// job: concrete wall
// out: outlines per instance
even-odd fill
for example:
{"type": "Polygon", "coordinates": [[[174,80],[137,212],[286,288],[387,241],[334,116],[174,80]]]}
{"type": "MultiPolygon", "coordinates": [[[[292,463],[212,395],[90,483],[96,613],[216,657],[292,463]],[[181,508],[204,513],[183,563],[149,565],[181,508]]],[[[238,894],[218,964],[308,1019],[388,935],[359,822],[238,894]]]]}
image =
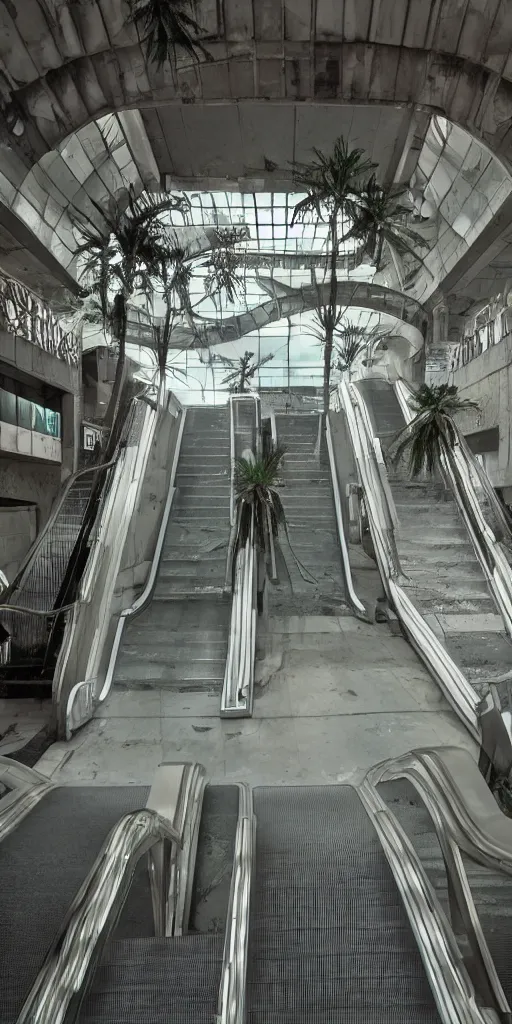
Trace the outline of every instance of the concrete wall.
{"type": "Polygon", "coordinates": [[[499,450],[497,460],[490,460],[488,469],[493,485],[502,487],[512,485],[512,453],[511,434],[512,422],[510,416],[512,405],[512,335],[502,341],[468,363],[453,374],[453,382],[459,389],[461,397],[476,401],[479,405],[479,411],[471,411],[461,414],[458,418],[459,425],[466,435],[494,427],[499,427],[499,450]]]}
{"type": "Polygon", "coordinates": [[[28,550],[35,539],[37,531],[37,514],[35,506],[30,505],[22,506],[0,506],[0,567],[11,584],[28,550]]]}
{"type": "Polygon", "coordinates": [[[10,456],[6,457],[0,455],[0,498],[16,499],[22,503],[35,503],[37,507],[38,531],[43,526],[47,519],[56,496],[59,492],[61,479],[61,466],[57,464],[46,464],[24,459],[17,459],[10,456]]]}
{"type": "Polygon", "coordinates": [[[5,331],[0,331],[0,356],[2,363],[10,365],[27,374],[54,386],[63,391],[78,394],[81,386],[81,373],[79,365],[71,365],[23,338],[5,331]]]}

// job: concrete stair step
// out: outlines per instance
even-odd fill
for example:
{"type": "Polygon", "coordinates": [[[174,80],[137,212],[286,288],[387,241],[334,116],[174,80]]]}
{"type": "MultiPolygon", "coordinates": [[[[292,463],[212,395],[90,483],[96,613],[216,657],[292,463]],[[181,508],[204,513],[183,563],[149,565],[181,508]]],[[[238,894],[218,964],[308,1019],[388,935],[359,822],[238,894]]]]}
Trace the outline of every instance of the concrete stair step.
{"type": "Polygon", "coordinates": [[[115,672],[115,683],[137,683],[149,686],[178,689],[184,684],[188,690],[195,684],[198,688],[216,683],[221,687],[223,682],[225,670],[225,658],[209,665],[204,665],[200,663],[187,665],[179,661],[171,665],[163,662],[155,662],[147,664],[132,658],[125,666],[121,658],[115,672]]]}
{"type": "Polygon", "coordinates": [[[421,544],[428,545],[437,543],[444,544],[469,544],[468,536],[460,522],[440,522],[433,525],[424,523],[420,526],[402,520],[397,531],[397,536],[401,542],[406,541],[416,542],[421,544]]]}
{"type": "Polygon", "coordinates": [[[221,596],[224,591],[224,578],[218,581],[197,579],[197,582],[187,576],[182,578],[171,578],[159,580],[155,586],[154,595],[154,600],[165,601],[175,601],[181,599],[185,599],[190,600],[195,598],[201,599],[208,595],[216,595],[221,596]]]}
{"type": "Polygon", "coordinates": [[[166,579],[186,579],[199,580],[202,582],[211,582],[212,577],[218,578],[220,584],[223,582],[223,578],[225,574],[225,568],[226,558],[221,559],[211,560],[200,559],[187,561],[183,560],[179,562],[175,561],[163,560],[160,565],[158,576],[159,581],[166,579]]]}
{"type": "Polygon", "coordinates": [[[428,598],[421,598],[414,592],[409,591],[409,595],[420,610],[425,614],[458,614],[456,615],[493,613],[495,609],[494,601],[489,597],[475,600],[468,597],[464,599],[456,600],[428,598]]]}
{"type": "Polygon", "coordinates": [[[165,627],[169,630],[189,632],[193,632],[199,629],[209,631],[223,631],[229,629],[231,606],[231,597],[226,595],[218,596],[210,596],[206,595],[199,599],[184,600],[173,602],[164,602],[153,600],[149,607],[134,620],[139,630],[148,627],[165,627]]]}
{"type": "Polygon", "coordinates": [[[396,539],[399,550],[403,549],[405,553],[419,552],[423,548],[431,554],[433,549],[438,548],[442,550],[447,547],[456,549],[461,552],[466,550],[474,555],[473,549],[467,537],[468,536],[452,535],[440,530],[435,534],[421,532],[421,536],[412,537],[403,532],[401,526],[396,533],[396,539]]]}

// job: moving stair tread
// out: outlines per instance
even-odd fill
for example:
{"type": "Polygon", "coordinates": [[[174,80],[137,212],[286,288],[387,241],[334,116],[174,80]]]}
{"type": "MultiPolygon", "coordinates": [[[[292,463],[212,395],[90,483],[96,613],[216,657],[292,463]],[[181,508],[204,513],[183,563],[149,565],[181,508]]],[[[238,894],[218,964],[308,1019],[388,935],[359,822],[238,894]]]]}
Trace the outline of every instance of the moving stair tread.
{"type": "MultiPolygon", "coordinates": [[[[264,787],[253,790],[257,825],[246,998],[248,1024],[310,1024],[311,1019],[333,1024],[346,1019],[358,1024],[439,1024],[439,1017],[416,944],[395,883],[373,827],[355,789],[343,786],[264,787]]],[[[150,895],[145,859],[139,861],[130,893],[79,1015],[80,1024],[214,1024],[221,974],[224,932],[228,908],[238,804],[237,787],[207,786],[200,827],[189,934],[181,938],[157,939],[151,934],[150,895]]],[[[69,905],[109,831],[121,814],[145,804],[149,787],[74,787],[51,792],[0,846],[4,950],[0,962],[0,1023],[13,1024],[69,905]],[[34,927],[26,928],[28,906],[34,927]]],[[[442,881],[423,812],[401,783],[384,786],[392,810],[411,834],[442,898],[442,881]]],[[[494,914],[495,880],[473,873],[482,895],[477,903],[485,919],[486,934],[509,999],[512,982],[508,968],[510,913],[494,914]]]]}

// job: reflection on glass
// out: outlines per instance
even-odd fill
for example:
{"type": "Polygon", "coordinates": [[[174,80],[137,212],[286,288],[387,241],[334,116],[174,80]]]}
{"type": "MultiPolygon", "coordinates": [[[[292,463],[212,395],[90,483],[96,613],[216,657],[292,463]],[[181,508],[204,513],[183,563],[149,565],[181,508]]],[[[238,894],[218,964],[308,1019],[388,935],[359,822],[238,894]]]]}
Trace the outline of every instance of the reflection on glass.
{"type": "Polygon", "coordinates": [[[0,388],[0,420],[4,422],[16,425],[17,421],[16,402],[16,396],[0,388]]]}
{"type": "Polygon", "coordinates": [[[17,401],[18,403],[18,424],[19,426],[29,430],[33,429],[33,403],[23,398],[18,397],[17,401]]]}
{"type": "Polygon", "coordinates": [[[58,438],[61,438],[61,413],[48,409],[41,405],[28,400],[3,389],[0,389],[0,420],[28,430],[33,430],[40,433],[58,438]]]}

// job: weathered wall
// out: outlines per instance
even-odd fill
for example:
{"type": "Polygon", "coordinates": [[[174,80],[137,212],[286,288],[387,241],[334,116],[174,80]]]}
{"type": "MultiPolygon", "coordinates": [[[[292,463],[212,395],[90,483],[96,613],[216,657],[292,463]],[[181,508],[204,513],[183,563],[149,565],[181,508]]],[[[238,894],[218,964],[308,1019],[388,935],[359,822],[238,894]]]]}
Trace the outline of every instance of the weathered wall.
{"type": "Polygon", "coordinates": [[[24,557],[35,539],[37,531],[37,516],[35,506],[28,505],[24,506],[0,506],[0,568],[6,575],[10,584],[14,578],[24,557]]]}
{"type": "Polygon", "coordinates": [[[479,404],[479,411],[470,411],[460,415],[457,422],[466,435],[495,427],[499,427],[499,449],[497,465],[495,459],[487,468],[494,486],[512,486],[511,420],[510,411],[512,404],[512,335],[468,363],[453,374],[453,383],[458,386],[461,398],[471,399],[479,404]]]}
{"type": "Polygon", "coordinates": [[[54,501],[60,489],[61,473],[61,466],[34,462],[30,460],[18,459],[0,456],[0,498],[16,499],[23,503],[33,503],[37,504],[38,530],[43,526],[47,519],[54,501]]]}

